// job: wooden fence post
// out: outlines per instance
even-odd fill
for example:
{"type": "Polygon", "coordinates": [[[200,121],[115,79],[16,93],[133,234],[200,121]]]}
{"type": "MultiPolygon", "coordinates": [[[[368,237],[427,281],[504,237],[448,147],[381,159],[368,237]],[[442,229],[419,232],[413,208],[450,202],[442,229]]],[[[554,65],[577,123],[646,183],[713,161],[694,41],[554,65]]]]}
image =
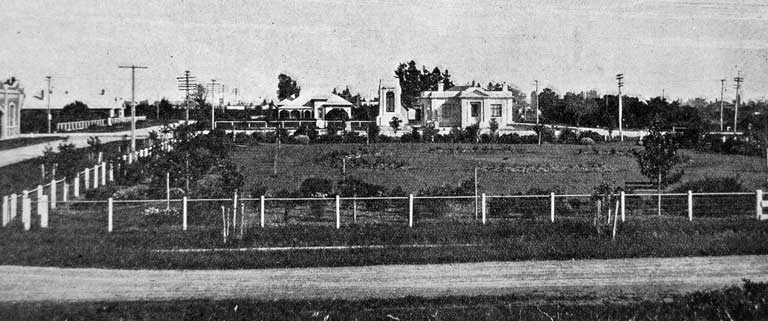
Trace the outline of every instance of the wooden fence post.
{"type": "Polygon", "coordinates": [[[413,213],[414,215],[413,207],[414,201],[413,194],[409,194],[409,227],[413,227],[413,213]]]}
{"type": "Polygon", "coordinates": [[[104,186],[106,185],[107,177],[107,167],[106,162],[102,162],[100,166],[101,168],[101,185],[104,186]]]}
{"type": "Polygon", "coordinates": [[[56,188],[57,183],[55,179],[56,178],[52,178],[50,185],[50,206],[51,210],[56,208],[57,196],[56,197],[57,191],[57,186],[56,188]]]}
{"type": "Polygon", "coordinates": [[[109,165],[108,175],[108,179],[110,182],[114,182],[114,163],[110,162],[109,165]]]}
{"type": "Polygon", "coordinates": [[[693,195],[691,190],[687,191],[687,201],[688,217],[689,221],[692,221],[693,219],[693,195]]]}
{"type": "Polygon", "coordinates": [[[68,197],[69,191],[69,182],[68,184],[65,177],[62,187],[63,188],[62,193],[62,202],[68,202],[69,196],[68,197]]]}
{"type": "Polygon", "coordinates": [[[40,227],[43,228],[47,228],[48,226],[48,200],[49,196],[44,194],[42,198],[38,199],[38,205],[39,203],[38,209],[41,211],[38,213],[40,217],[40,227]]]}
{"type": "Polygon", "coordinates": [[[2,198],[2,225],[3,227],[7,226],[10,221],[9,201],[9,197],[4,195],[2,198]]]}
{"type": "Polygon", "coordinates": [[[83,191],[85,191],[89,190],[90,184],[90,169],[88,168],[87,167],[84,171],[83,187],[84,187],[83,191]]]}
{"type": "Polygon", "coordinates": [[[481,202],[482,224],[485,225],[486,223],[486,194],[484,193],[482,193],[481,198],[481,202]]]}
{"type": "Polygon", "coordinates": [[[29,230],[31,227],[31,202],[28,196],[28,191],[24,190],[22,193],[22,214],[21,214],[23,226],[24,226],[24,230],[29,230]]]}
{"type": "Polygon", "coordinates": [[[265,199],[264,195],[261,195],[260,198],[260,225],[262,228],[265,227],[265,199]]]}
{"type": "Polygon", "coordinates": [[[335,199],[336,217],[336,229],[340,229],[340,196],[336,194],[335,199]]]}
{"type": "Polygon", "coordinates": [[[757,190],[756,193],[756,216],[759,221],[762,217],[763,213],[763,208],[762,204],[763,200],[763,191],[761,190],[757,190]]]}
{"type": "Polygon", "coordinates": [[[188,215],[187,208],[187,203],[188,199],[187,196],[183,196],[182,201],[182,206],[183,226],[183,231],[186,231],[187,229],[187,219],[188,215]]]}
{"type": "Polygon", "coordinates": [[[9,220],[13,220],[18,214],[18,195],[14,193],[10,195],[9,206],[9,220]]]}
{"type": "Polygon", "coordinates": [[[50,205],[46,202],[42,202],[43,199],[47,197],[45,195],[43,190],[43,186],[39,185],[37,189],[36,190],[37,206],[36,210],[38,216],[41,216],[46,207],[50,205]]]}
{"type": "Polygon", "coordinates": [[[111,198],[108,198],[107,206],[108,216],[108,232],[112,232],[113,230],[113,198],[109,197],[111,198]]]}
{"type": "Polygon", "coordinates": [[[624,196],[626,196],[624,191],[621,191],[620,193],[621,219],[622,222],[625,222],[626,202],[625,204],[626,197],[624,196]]]}
{"type": "Polygon", "coordinates": [[[93,188],[95,189],[99,187],[99,176],[98,165],[94,165],[93,170],[93,188]]]}
{"type": "Polygon", "coordinates": [[[74,178],[73,185],[73,196],[74,198],[78,198],[80,195],[79,191],[80,183],[79,174],[78,172],[74,178]]]}
{"type": "Polygon", "coordinates": [[[555,220],[555,194],[556,193],[552,192],[550,194],[550,207],[551,209],[550,214],[550,218],[551,222],[554,222],[555,220]]]}

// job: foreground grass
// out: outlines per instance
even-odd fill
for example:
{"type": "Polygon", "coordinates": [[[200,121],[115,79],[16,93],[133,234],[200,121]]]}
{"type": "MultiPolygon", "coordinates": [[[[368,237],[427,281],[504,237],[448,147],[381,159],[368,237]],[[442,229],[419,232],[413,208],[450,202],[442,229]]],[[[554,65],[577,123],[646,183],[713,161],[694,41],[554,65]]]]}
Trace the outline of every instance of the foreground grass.
{"type": "Polygon", "coordinates": [[[601,298],[585,297],[548,298],[544,301],[535,302],[538,298],[507,296],[456,297],[428,298],[409,297],[398,299],[381,299],[357,301],[326,300],[322,301],[286,301],[226,300],[218,301],[208,300],[129,302],[51,303],[23,304],[0,304],[0,319],[7,320],[245,320],[490,320],[764,320],[768,318],[768,284],[746,281],[741,287],[735,286],[714,291],[702,291],[660,300],[649,300],[625,298],[619,302],[600,302],[601,298]]]}
{"type": "Polygon", "coordinates": [[[27,137],[10,139],[4,140],[0,140],[0,151],[12,149],[32,145],[39,144],[51,141],[61,140],[66,138],[65,136],[57,137],[53,137],[47,136],[45,137],[27,137]]]}
{"type": "Polygon", "coordinates": [[[184,233],[179,226],[168,225],[157,228],[128,229],[107,233],[104,225],[88,227],[92,220],[83,218],[81,225],[71,224],[62,227],[24,232],[17,226],[0,230],[0,264],[73,267],[94,267],[140,269],[224,269],[347,266],[386,264],[419,264],[492,261],[594,259],[649,257],[710,256],[768,254],[768,222],[744,218],[718,218],[698,219],[691,223],[682,218],[648,218],[630,220],[621,225],[616,241],[605,235],[597,235],[588,222],[581,220],[562,220],[555,223],[533,220],[505,220],[486,225],[453,222],[417,224],[413,229],[402,225],[349,225],[337,230],[330,225],[295,224],[263,228],[253,227],[244,232],[244,238],[223,244],[220,229],[193,225],[184,233]],[[233,251],[185,253],[153,251],[158,249],[267,247],[272,246],[325,246],[330,245],[389,245],[393,247],[335,250],[302,250],[267,252],[233,251]],[[401,247],[414,244],[435,244],[444,246],[425,248],[401,247]],[[472,246],[450,246],[467,243],[472,246]]]}

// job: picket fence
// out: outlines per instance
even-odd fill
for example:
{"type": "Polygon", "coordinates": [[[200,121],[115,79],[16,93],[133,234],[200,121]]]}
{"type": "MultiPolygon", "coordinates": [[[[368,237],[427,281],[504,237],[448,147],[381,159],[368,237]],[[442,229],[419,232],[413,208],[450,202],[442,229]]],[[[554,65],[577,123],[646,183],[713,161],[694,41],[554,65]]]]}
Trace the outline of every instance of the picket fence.
{"type": "MultiPolygon", "coordinates": [[[[132,121],[132,117],[113,117],[111,118],[101,119],[80,121],[68,122],[63,122],[57,123],[57,131],[64,131],[62,132],[80,130],[88,128],[92,126],[111,126],[117,124],[123,123],[127,123],[132,121]]],[[[146,116],[137,116],[135,121],[142,121],[146,120],[146,116]]]]}
{"type": "MultiPolygon", "coordinates": [[[[33,189],[2,196],[2,227],[6,226],[20,214],[23,227],[26,231],[31,228],[32,216],[32,204],[36,204],[36,213],[39,217],[40,228],[47,228],[49,220],[49,211],[56,208],[61,203],[71,202],[70,196],[76,199],[80,197],[83,192],[94,189],[114,181],[115,175],[115,170],[120,170],[120,164],[131,164],[144,158],[152,156],[153,147],[148,147],[119,156],[123,162],[105,161],[80,171],[69,182],[66,178],[58,179],[54,178],[48,183],[44,185],[39,185],[33,189]]],[[[172,150],[175,141],[171,139],[160,143],[154,146],[166,152],[172,150]]]]}

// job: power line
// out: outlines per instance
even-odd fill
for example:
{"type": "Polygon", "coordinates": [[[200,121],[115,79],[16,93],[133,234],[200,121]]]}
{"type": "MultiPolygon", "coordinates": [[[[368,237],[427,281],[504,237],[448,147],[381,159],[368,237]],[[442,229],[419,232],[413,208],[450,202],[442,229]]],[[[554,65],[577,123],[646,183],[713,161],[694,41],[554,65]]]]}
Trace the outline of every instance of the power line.
{"type": "Polygon", "coordinates": [[[185,91],[185,123],[188,124],[189,122],[189,90],[197,86],[195,82],[196,77],[190,76],[190,71],[186,70],[183,77],[177,77],[177,81],[179,82],[179,90],[185,91]]]}

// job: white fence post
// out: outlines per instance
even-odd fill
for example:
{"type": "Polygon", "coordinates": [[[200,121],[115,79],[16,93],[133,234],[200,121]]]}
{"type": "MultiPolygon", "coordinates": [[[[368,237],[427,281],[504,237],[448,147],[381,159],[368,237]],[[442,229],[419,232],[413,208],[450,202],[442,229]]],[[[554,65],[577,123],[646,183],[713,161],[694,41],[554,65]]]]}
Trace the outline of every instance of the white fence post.
{"type": "Polygon", "coordinates": [[[688,213],[688,217],[689,221],[692,221],[693,219],[693,196],[692,191],[689,190],[687,193],[687,197],[688,213]]]}
{"type": "Polygon", "coordinates": [[[28,196],[28,191],[24,190],[22,193],[22,216],[21,214],[22,218],[23,225],[25,230],[29,230],[31,227],[31,202],[28,196]]]}
{"type": "Polygon", "coordinates": [[[413,227],[414,205],[414,199],[413,194],[409,194],[409,227],[413,227]]]}
{"type": "Polygon", "coordinates": [[[336,217],[336,229],[340,229],[340,196],[336,194],[335,199],[336,217]]]}
{"type": "Polygon", "coordinates": [[[183,225],[183,231],[186,231],[187,229],[187,203],[188,199],[185,195],[182,199],[182,205],[183,225]]]}
{"type": "Polygon", "coordinates": [[[93,188],[95,189],[99,187],[99,176],[98,165],[94,165],[93,170],[93,188]]]}
{"type": "Polygon", "coordinates": [[[50,190],[50,208],[55,210],[56,206],[57,198],[56,193],[57,195],[57,189],[56,185],[57,185],[55,178],[54,177],[51,181],[50,190]]]}
{"type": "Polygon", "coordinates": [[[109,197],[111,198],[108,198],[107,210],[108,212],[108,232],[112,232],[113,230],[113,198],[109,197]]]}
{"type": "Polygon", "coordinates": [[[265,199],[264,195],[261,195],[260,198],[260,225],[262,228],[265,227],[265,199]]]}
{"type": "Polygon", "coordinates": [[[36,210],[38,216],[42,215],[45,206],[48,206],[48,204],[42,202],[43,198],[47,197],[44,195],[43,186],[39,185],[36,190],[37,206],[36,210]]]}
{"type": "Polygon", "coordinates": [[[108,175],[108,179],[110,182],[114,182],[114,163],[110,162],[109,165],[108,175]]]}
{"type": "Polygon", "coordinates": [[[10,195],[9,208],[9,220],[13,220],[18,214],[18,195],[14,193],[10,195]]]}
{"type": "Polygon", "coordinates": [[[80,196],[79,189],[80,185],[80,181],[79,177],[80,175],[81,174],[77,173],[74,178],[73,185],[73,196],[74,198],[78,198],[80,196]]]}
{"type": "Polygon", "coordinates": [[[621,213],[621,218],[622,222],[625,222],[626,202],[625,203],[626,198],[625,196],[626,196],[624,191],[621,191],[620,194],[621,213]]]}
{"type": "Polygon", "coordinates": [[[62,193],[62,202],[68,202],[69,186],[69,185],[66,180],[67,179],[64,179],[62,187],[63,188],[62,193]]]}
{"type": "Polygon", "coordinates": [[[550,194],[550,208],[551,206],[550,218],[551,222],[554,222],[555,220],[555,194],[556,193],[552,192],[550,194]]]}
{"type": "Polygon", "coordinates": [[[40,227],[43,228],[47,228],[48,226],[48,201],[47,201],[49,196],[43,194],[43,198],[38,199],[38,209],[41,211],[38,213],[40,217],[40,227]]]}
{"type": "Polygon", "coordinates": [[[83,182],[84,186],[84,191],[86,191],[89,189],[90,185],[90,169],[88,168],[87,167],[84,171],[84,177],[83,182]]]}
{"type": "Polygon", "coordinates": [[[486,194],[484,193],[482,193],[481,198],[481,202],[482,224],[485,225],[486,223],[486,194]]]}
{"type": "Polygon", "coordinates": [[[101,185],[104,186],[106,185],[106,175],[107,167],[106,162],[102,162],[101,165],[101,185]]]}
{"type": "Polygon", "coordinates": [[[763,191],[761,190],[757,190],[756,193],[756,216],[759,221],[762,217],[763,211],[762,201],[763,203],[763,191]]]}
{"type": "Polygon", "coordinates": [[[10,222],[9,203],[9,197],[4,195],[2,198],[2,226],[5,227],[10,222]]]}

